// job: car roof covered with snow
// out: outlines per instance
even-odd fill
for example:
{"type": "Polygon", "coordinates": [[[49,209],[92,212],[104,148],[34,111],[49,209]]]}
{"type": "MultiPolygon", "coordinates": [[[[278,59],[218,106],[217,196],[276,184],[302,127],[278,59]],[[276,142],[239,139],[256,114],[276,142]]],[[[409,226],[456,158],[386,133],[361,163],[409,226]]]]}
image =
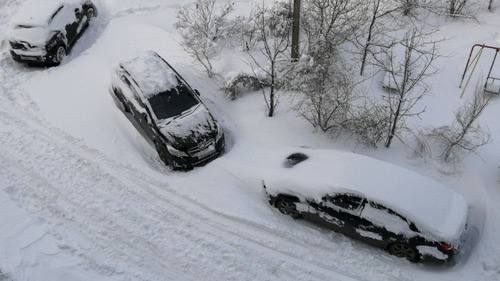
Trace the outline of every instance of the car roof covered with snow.
{"type": "Polygon", "coordinates": [[[30,0],[25,2],[13,19],[13,23],[16,25],[35,26],[43,26],[47,25],[51,16],[64,4],[70,4],[74,5],[83,3],[83,0],[30,0]]]}
{"type": "Polygon", "coordinates": [[[130,74],[141,90],[144,98],[148,99],[155,95],[172,89],[178,86],[179,80],[174,70],[156,53],[152,51],[141,53],[141,54],[129,60],[121,62],[121,66],[130,74]]]}
{"type": "Polygon", "coordinates": [[[429,232],[436,237],[450,241],[458,239],[466,223],[468,208],[466,201],[461,195],[433,180],[401,167],[375,159],[357,154],[330,150],[301,149],[284,149],[277,154],[282,165],[282,169],[278,173],[269,172],[264,180],[267,192],[271,195],[288,194],[319,201],[326,195],[346,193],[356,194],[364,197],[371,201],[381,204],[399,213],[416,224],[420,229],[429,232]],[[293,153],[302,153],[308,156],[307,159],[291,167],[286,168],[286,158],[293,153]]]}

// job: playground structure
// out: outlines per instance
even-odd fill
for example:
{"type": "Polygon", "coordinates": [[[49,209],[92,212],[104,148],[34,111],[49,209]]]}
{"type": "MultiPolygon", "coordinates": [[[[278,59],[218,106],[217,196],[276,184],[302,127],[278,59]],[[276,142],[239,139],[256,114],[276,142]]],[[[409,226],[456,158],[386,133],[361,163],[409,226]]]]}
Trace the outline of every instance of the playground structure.
{"type": "Polygon", "coordinates": [[[492,75],[498,55],[500,51],[500,47],[491,46],[483,44],[475,44],[471,49],[469,57],[464,71],[462,77],[460,84],[460,88],[463,89],[461,95],[463,96],[474,73],[477,67],[479,61],[485,49],[495,51],[495,53],[489,69],[487,77],[484,86],[484,93],[495,94],[500,95],[500,77],[493,77],[492,75]],[[477,52],[473,58],[473,55],[476,48],[480,48],[477,52]],[[469,73],[468,77],[465,76],[469,73]]]}

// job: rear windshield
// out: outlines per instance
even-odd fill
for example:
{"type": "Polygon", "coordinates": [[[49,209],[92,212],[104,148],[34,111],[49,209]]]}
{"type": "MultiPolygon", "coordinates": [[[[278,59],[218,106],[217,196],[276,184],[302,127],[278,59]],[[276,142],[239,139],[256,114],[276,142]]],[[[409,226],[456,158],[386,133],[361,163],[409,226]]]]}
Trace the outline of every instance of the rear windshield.
{"type": "Polygon", "coordinates": [[[199,103],[197,99],[195,99],[189,88],[186,85],[180,84],[177,87],[165,92],[159,94],[152,97],[148,100],[154,113],[159,120],[166,119],[180,115],[185,111],[191,108],[199,103]]]}

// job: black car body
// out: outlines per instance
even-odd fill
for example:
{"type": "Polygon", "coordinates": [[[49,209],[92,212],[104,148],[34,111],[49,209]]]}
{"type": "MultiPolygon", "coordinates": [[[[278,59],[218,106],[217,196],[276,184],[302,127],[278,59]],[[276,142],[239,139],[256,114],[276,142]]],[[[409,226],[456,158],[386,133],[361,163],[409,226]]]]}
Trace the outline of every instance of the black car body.
{"type": "Polygon", "coordinates": [[[224,151],[225,143],[223,130],[208,110],[199,97],[199,92],[195,90],[162,58],[157,53],[150,51],[128,61],[121,62],[114,72],[110,92],[116,104],[141,134],[154,146],[163,162],[174,169],[184,170],[203,165],[216,158],[224,151]]]}
{"type": "Polygon", "coordinates": [[[432,181],[414,174],[404,169],[367,157],[353,156],[343,153],[324,151],[320,152],[309,151],[305,153],[290,153],[286,159],[285,169],[289,171],[277,177],[273,176],[263,182],[270,204],[282,213],[297,219],[301,218],[383,249],[396,256],[403,257],[413,262],[424,261],[449,262],[463,244],[466,231],[467,207],[461,197],[432,181]],[[389,202],[388,198],[400,198],[395,192],[406,192],[411,201],[412,181],[422,183],[431,190],[436,187],[437,194],[441,194],[441,198],[421,200],[417,189],[412,203],[407,204],[429,209],[429,214],[441,216],[436,209],[433,213],[433,203],[450,202],[443,215],[443,229],[447,220],[452,220],[451,235],[443,235],[427,228],[422,216],[417,216],[420,220],[414,221],[391,206],[410,211],[411,207],[405,208],[399,201],[394,204],[381,203],[380,201],[389,202]],[[349,182],[356,182],[353,177],[361,178],[357,182],[367,182],[368,188],[349,186],[349,182]],[[378,174],[373,177],[359,169],[364,166],[378,174]],[[335,162],[337,164],[327,166],[318,159],[322,157],[335,162]],[[389,177],[387,171],[392,175],[401,175],[402,182],[397,177],[395,182],[389,177]],[[306,195],[314,189],[314,185],[323,185],[312,195],[306,195]],[[385,182],[387,188],[379,187],[381,182],[385,182]],[[380,189],[380,191],[369,191],[372,183],[371,189],[380,189]],[[332,188],[328,186],[341,186],[341,188],[332,188]],[[310,154],[314,155],[312,160],[308,158],[310,154]],[[329,174],[322,174],[322,171],[329,171],[329,174]],[[305,178],[296,180],[296,176],[305,178]],[[458,219],[453,219],[454,212],[458,219]],[[335,169],[341,170],[337,175],[335,169]],[[365,195],[366,190],[369,195],[365,195]]]}
{"type": "Polygon", "coordinates": [[[87,28],[92,18],[97,15],[97,10],[95,5],[89,0],[50,0],[44,1],[37,0],[27,2],[21,7],[19,12],[15,19],[12,34],[9,39],[10,47],[10,54],[15,61],[21,62],[36,63],[48,65],[58,65],[79,37],[87,28]]]}

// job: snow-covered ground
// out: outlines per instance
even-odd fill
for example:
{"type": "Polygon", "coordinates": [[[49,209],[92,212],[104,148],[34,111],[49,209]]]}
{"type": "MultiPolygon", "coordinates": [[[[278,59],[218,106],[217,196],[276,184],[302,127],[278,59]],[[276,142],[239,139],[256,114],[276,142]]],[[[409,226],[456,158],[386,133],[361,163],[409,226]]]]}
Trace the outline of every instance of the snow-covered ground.
{"type": "MultiPolygon", "coordinates": [[[[480,155],[467,158],[461,173],[447,176],[440,173],[435,163],[407,157],[407,149],[401,144],[390,150],[368,151],[344,141],[335,142],[325,136],[313,133],[308,125],[283,105],[274,119],[264,117],[261,95],[248,95],[234,102],[225,101],[215,82],[208,79],[179,46],[179,38],[173,26],[177,9],[184,0],[102,0],[99,19],[81,39],[60,67],[48,69],[29,68],[15,63],[8,57],[4,43],[0,58],[0,279],[49,281],[68,280],[261,280],[440,280],[487,281],[500,279],[500,190],[497,177],[500,154],[500,127],[496,117],[500,104],[496,98],[481,119],[482,124],[490,128],[494,141],[480,151],[480,155]],[[463,194],[472,206],[472,221],[476,231],[468,254],[459,258],[456,264],[446,267],[414,265],[373,248],[308,224],[282,216],[269,207],[260,184],[261,171],[272,167],[268,152],[282,146],[299,146],[352,150],[397,164],[431,177],[463,194]],[[157,50],[196,88],[202,90],[202,98],[228,133],[228,152],[207,166],[187,173],[172,172],[163,167],[155,152],[116,108],[107,91],[112,69],[118,61],[149,49],[157,50]]],[[[500,12],[481,14],[479,23],[458,21],[443,23],[439,33],[449,39],[440,44],[447,55],[439,61],[439,74],[431,81],[433,92],[426,99],[427,109],[420,124],[439,125],[451,122],[453,112],[461,103],[458,83],[463,65],[473,43],[488,43],[500,45],[500,12]]],[[[0,0],[0,40],[12,15],[19,6],[19,0],[0,0]]],[[[240,10],[249,6],[250,0],[239,0],[240,10]]],[[[487,70],[485,59],[478,69],[487,70]]],[[[243,61],[234,61],[234,65],[243,65],[243,61]]]]}

